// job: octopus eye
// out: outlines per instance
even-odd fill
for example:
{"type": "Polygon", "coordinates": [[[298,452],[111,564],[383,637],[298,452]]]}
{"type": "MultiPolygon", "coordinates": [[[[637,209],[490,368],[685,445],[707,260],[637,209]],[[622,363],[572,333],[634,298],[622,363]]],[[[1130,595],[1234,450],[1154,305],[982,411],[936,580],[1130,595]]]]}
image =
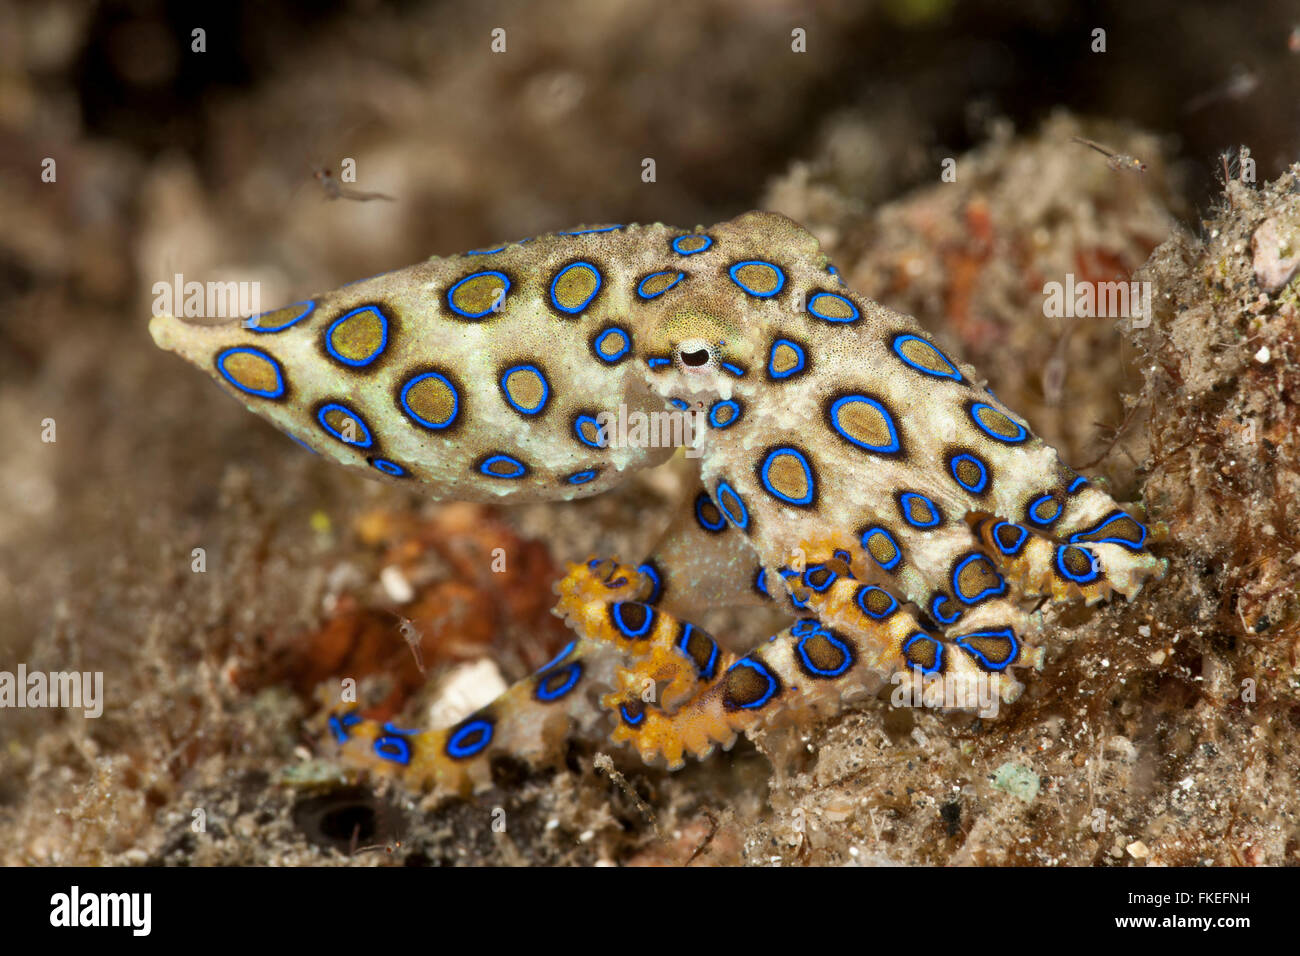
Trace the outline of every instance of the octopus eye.
{"type": "Polygon", "coordinates": [[[679,357],[683,364],[692,367],[699,367],[707,364],[711,358],[710,352],[706,349],[689,350],[683,349],[679,351],[679,357]]]}

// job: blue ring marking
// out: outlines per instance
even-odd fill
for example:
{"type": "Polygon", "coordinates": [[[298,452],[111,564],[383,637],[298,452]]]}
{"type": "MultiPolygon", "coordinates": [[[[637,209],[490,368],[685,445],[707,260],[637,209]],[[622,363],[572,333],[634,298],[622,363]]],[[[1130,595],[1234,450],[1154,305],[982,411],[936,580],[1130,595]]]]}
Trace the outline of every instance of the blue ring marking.
{"type": "Polygon", "coordinates": [[[474,256],[495,254],[504,250],[507,246],[503,245],[494,249],[476,250],[463,253],[467,256],[474,256]]]}
{"type": "Polygon", "coordinates": [[[1074,493],[1080,486],[1088,484],[1088,479],[1082,476],[1076,476],[1067,488],[1067,493],[1074,493]]]}
{"type": "Polygon", "coordinates": [[[557,273],[551,282],[549,294],[551,303],[557,310],[570,315],[578,315],[586,309],[598,294],[603,286],[603,277],[600,271],[594,264],[583,261],[577,261],[566,266],[557,273]],[[560,304],[556,295],[556,288],[560,280],[570,271],[579,268],[586,268],[595,274],[596,280],[595,288],[591,292],[577,307],[568,308],[560,304]]]}
{"type": "Polygon", "coordinates": [[[832,264],[828,264],[826,270],[828,274],[836,278],[837,281],[841,286],[846,284],[842,278],[838,269],[832,264]]]}
{"type": "Polygon", "coordinates": [[[657,613],[653,607],[639,602],[618,602],[610,605],[611,618],[616,627],[623,636],[631,640],[640,640],[645,638],[653,628],[657,619],[657,613]],[[638,629],[633,629],[624,619],[624,613],[623,609],[626,604],[632,604],[643,609],[645,613],[644,621],[638,629]]]}
{"type": "Polygon", "coordinates": [[[216,356],[215,364],[219,372],[228,383],[243,393],[272,399],[282,397],[286,391],[283,369],[278,361],[267,353],[255,348],[240,346],[225,349],[216,356]],[[274,390],[265,390],[250,388],[238,382],[224,369],[224,363],[234,354],[250,354],[270,362],[276,376],[277,385],[274,390]]]}
{"type": "Polygon", "coordinates": [[[823,628],[819,628],[814,632],[800,636],[796,644],[796,650],[806,670],[810,673],[820,677],[829,678],[835,678],[846,672],[854,664],[854,657],[851,649],[846,643],[831,632],[823,628]],[[843,654],[842,662],[835,669],[822,669],[816,666],[809,656],[804,646],[806,642],[818,636],[824,637],[843,654]]]}
{"type": "Polygon", "coordinates": [[[939,609],[951,600],[948,596],[941,593],[936,593],[931,601],[930,608],[930,614],[939,623],[945,625],[949,625],[955,622],[964,614],[964,610],[959,608],[951,615],[946,615],[939,609]]]}
{"type": "Polygon", "coordinates": [[[869,617],[876,620],[883,620],[898,610],[899,605],[893,595],[881,588],[870,585],[865,585],[859,588],[855,596],[855,601],[862,612],[869,617]],[[890,606],[879,614],[868,609],[866,602],[868,594],[876,591],[885,594],[890,602],[890,606]]]}
{"type": "Polygon", "coordinates": [[[493,314],[494,310],[491,306],[481,312],[473,313],[462,310],[454,304],[454,296],[457,289],[463,284],[473,279],[485,276],[494,276],[500,278],[504,286],[500,291],[502,305],[512,285],[510,278],[503,272],[491,270],[486,270],[465,276],[453,285],[446,293],[446,302],[451,311],[463,317],[477,319],[493,314]]]}
{"type": "Polygon", "coordinates": [[[341,744],[349,739],[347,729],[361,722],[361,716],[355,711],[349,711],[341,715],[330,715],[328,721],[330,729],[336,741],[341,744]]]}
{"type": "Polygon", "coordinates": [[[822,292],[816,292],[808,301],[807,309],[814,316],[826,322],[837,324],[848,324],[856,321],[861,318],[861,313],[854,303],[845,297],[834,293],[822,292]],[[848,306],[851,312],[849,317],[836,317],[823,314],[817,310],[817,301],[823,298],[834,299],[848,306]]]}
{"type": "Polygon", "coordinates": [[[882,454],[893,454],[901,451],[901,443],[895,421],[891,413],[882,402],[864,395],[851,394],[842,396],[833,402],[829,410],[829,418],[832,428],[844,439],[854,445],[870,452],[882,454]],[[890,441],[884,445],[873,445],[855,438],[840,425],[838,418],[842,405],[860,402],[870,405],[882,415],[890,435],[890,441]]]}
{"type": "Polygon", "coordinates": [[[877,525],[866,528],[861,536],[860,541],[863,548],[883,570],[891,571],[901,562],[903,554],[901,546],[893,534],[887,528],[877,525]],[[867,541],[877,533],[884,535],[894,548],[895,554],[894,558],[887,563],[880,562],[871,551],[867,541]]]}
{"type": "Polygon", "coordinates": [[[562,698],[572,691],[577,684],[582,674],[583,667],[581,661],[574,661],[562,669],[549,672],[538,677],[535,692],[536,699],[543,702],[552,702],[562,698]],[[551,679],[565,673],[565,680],[560,686],[553,689],[548,689],[551,679]]]}
{"type": "Polygon", "coordinates": [[[358,414],[338,403],[329,403],[320,407],[317,415],[317,419],[322,428],[335,438],[348,446],[360,448],[370,448],[373,444],[373,438],[369,429],[358,414]],[[364,440],[350,441],[346,439],[342,433],[334,430],[327,422],[325,418],[326,414],[332,411],[339,411],[354,421],[364,436],[364,440]]]}
{"type": "Polygon", "coordinates": [[[499,453],[491,456],[482,461],[478,469],[483,474],[489,477],[513,480],[522,477],[528,469],[521,461],[503,453],[499,453]],[[494,472],[488,470],[491,465],[499,461],[504,461],[514,466],[516,470],[513,474],[505,474],[494,472]]]}
{"type": "Polygon", "coordinates": [[[576,639],[571,641],[555,655],[555,657],[538,669],[535,673],[538,674],[552,669],[562,662],[575,648],[577,643],[576,639]]]}
{"type": "Polygon", "coordinates": [[[777,380],[789,378],[803,371],[807,366],[806,353],[802,345],[792,340],[784,338],[777,338],[773,343],[770,350],[767,371],[770,377],[777,380]],[[798,362],[794,367],[782,372],[775,371],[774,364],[777,348],[782,345],[787,346],[797,354],[798,362]]]}
{"type": "Polygon", "coordinates": [[[446,376],[436,372],[426,372],[412,377],[403,385],[399,395],[399,402],[404,413],[416,423],[426,428],[436,430],[446,429],[455,423],[458,417],[460,402],[460,393],[452,381],[446,376]],[[425,420],[413,411],[407,399],[408,393],[413,386],[429,378],[434,378],[441,382],[452,394],[453,402],[452,410],[446,421],[440,424],[425,420]]]}
{"type": "Polygon", "coordinates": [[[606,449],[609,444],[607,434],[596,418],[590,415],[580,414],[575,418],[573,426],[575,435],[580,442],[586,446],[598,449],[606,449]],[[583,434],[581,426],[589,421],[597,430],[597,437],[595,441],[590,440],[583,434]],[[604,443],[600,442],[603,437],[604,443]]]}
{"type": "Polygon", "coordinates": [[[680,255],[687,256],[701,253],[709,249],[713,244],[713,239],[708,235],[696,233],[675,237],[670,244],[673,251],[680,255]],[[684,250],[679,247],[679,243],[687,239],[701,239],[705,240],[704,245],[697,249],[691,250],[684,250]]]}
{"type": "Polygon", "coordinates": [[[567,483],[574,485],[580,485],[588,483],[595,479],[599,473],[593,469],[589,469],[574,473],[565,479],[567,483]]]}
{"type": "Polygon", "coordinates": [[[1028,437],[1028,432],[1026,428],[1013,420],[1003,412],[986,403],[974,402],[969,405],[968,409],[970,416],[977,428],[993,440],[1006,444],[1018,444],[1024,442],[1028,437]],[[982,409],[986,409],[996,412],[1018,429],[1018,434],[1012,438],[994,432],[983,424],[976,412],[982,409]]]}
{"type": "Polygon", "coordinates": [[[392,721],[387,721],[382,726],[384,731],[390,734],[406,736],[414,735],[420,732],[418,729],[405,729],[396,727],[392,721]]]}
{"type": "Polygon", "coordinates": [[[759,699],[751,703],[735,705],[743,709],[757,709],[767,704],[775,694],[778,688],[778,684],[775,678],[765,666],[758,661],[747,658],[741,658],[728,669],[727,674],[740,667],[746,667],[752,669],[768,681],[768,691],[759,699]]]}
{"type": "Polygon", "coordinates": [[[317,451],[300,438],[292,434],[285,432],[286,436],[306,450],[313,454],[317,454],[317,451]]]}
{"type": "Polygon", "coordinates": [[[1043,527],[1049,526],[1059,519],[1063,511],[1063,504],[1055,499],[1051,494],[1044,494],[1030,503],[1026,511],[1026,519],[1036,525],[1043,527]],[[1050,518],[1043,519],[1039,518],[1037,512],[1038,506],[1046,501],[1051,501],[1056,505],[1056,509],[1050,518]]]}
{"type": "Polygon", "coordinates": [[[737,377],[743,377],[745,374],[745,370],[734,363],[722,362],[720,364],[722,368],[731,374],[737,377]]]}
{"type": "Polygon", "coordinates": [[[985,668],[995,671],[1005,670],[1016,658],[1019,648],[1018,642],[1011,628],[1003,628],[973,632],[955,638],[955,643],[980,662],[985,668]],[[969,638],[988,637],[1007,638],[1011,644],[1011,650],[1008,656],[1000,663],[995,663],[991,661],[981,652],[967,643],[969,638]]]}
{"type": "Polygon", "coordinates": [[[615,231],[625,227],[621,224],[604,227],[579,230],[558,232],[557,235],[568,236],[577,236],[615,231]]]}
{"type": "Polygon", "coordinates": [[[1000,521],[993,526],[990,536],[994,544],[1002,554],[1009,556],[1015,556],[1020,552],[1029,536],[1028,530],[1012,522],[1000,521]],[[997,531],[1005,526],[1016,529],[1020,534],[1014,545],[1009,548],[1003,545],[997,531]]]}
{"type": "Polygon", "coordinates": [[[953,457],[949,464],[951,474],[954,479],[962,488],[974,494],[982,494],[986,489],[989,482],[988,468],[985,464],[973,455],[967,453],[963,453],[953,457]],[[980,472],[980,479],[978,483],[972,486],[964,483],[958,475],[957,466],[963,460],[969,461],[976,465],[980,472]]]}
{"type": "Polygon", "coordinates": [[[698,523],[706,530],[712,532],[722,531],[726,526],[725,512],[719,509],[721,513],[716,525],[707,521],[702,511],[703,504],[713,502],[706,493],[702,492],[695,498],[695,516],[698,523]]]}
{"type": "Polygon", "coordinates": [[[465,759],[474,756],[484,750],[492,740],[494,733],[494,723],[484,719],[477,719],[465,723],[448,738],[446,749],[448,755],[456,759],[465,759]],[[467,741],[468,738],[478,734],[478,740],[467,741]]]}
{"type": "Polygon", "coordinates": [[[741,530],[747,529],[749,525],[749,516],[743,500],[731,486],[725,481],[719,481],[713,498],[715,505],[722,513],[724,517],[741,530]],[[733,514],[732,510],[723,499],[724,493],[733,499],[735,509],[739,514],[733,514]]]}
{"type": "Polygon", "coordinates": [[[653,564],[646,562],[638,566],[636,570],[640,573],[650,578],[653,586],[651,594],[645,603],[652,604],[657,602],[662,593],[662,579],[658,570],[653,564]]]}
{"type": "Polygon", "coordinates": [[[643,708],[634,718],[628,711],[626,704],[619,704],[620,715],[626,724],[633,726],[638,726],[645,718],[645,712],[643,708]]]}
{"type": "MultiPolygon", "coordinates": [[[[697,673],[700,678],[707,681],[713,678],[720,653],[717,643],[705,634],[706,639],[710,639],[711,649],[711,654],[707,663],[701,668],[697,663],[697,673]]],[[[682,634],[677,643],[677,648],[694,663],[694,658],[688,650],[689,639],[696,629],[693,624],[686,622],[682,630],[682,634]]]]}
{"type": "Polygon", "coordinates": [[[790,504],[804,506],[812,503],[816,494],[815,481],[811,464],[803,453],[791,446],[784,446],[773,450],[767,455],[760,469],[760,479],[765,489],[776,498],[790,504]],[[768,475],[770,468],[777,456],[791,455],[795,457],[805,474],[806,493],[800,498],[790,497],[777,490],[770,481],[768,475]]]}
{"type": "Polygon", "coordinates": [[[932,637],[921,632],[916,632],[903,644],[902,651],[905,658],[908,650],[913,644],[921,640],[928,641],[936,645],[935,664],[929,668],[921,667],[909,661],[908,663],[915,669],[926,675],[937,673],[942,669],[944,646],[932,637]]]}
{"type": "Polygon", "coordinates": [[[402,765],[408,765],[411,758],[411,749],[408,741],[402,737],[391,735],[382,735],[375,738],[372,746],[375,753],[382,759],[402,765]]]}
{"type": "Polygon", "coordinates": [[[406,469],[396,463],[386,459],[380,458],[373,458],[371,461],[372,466],[383,473],[395,477],[403,477],[407,475],[406,469]]]}
{"type": "Polygon", "coordinates": [[[825,564],[816,564],[807,567],[802,577],[802,582],[805,586],[818,593],[823,593],[837,580],[839,575],[833,571],[828,570],[825,564]],[[828,571],[827,579],[819,587],[809,579],[813,572],[824,569],[828,571]]]}
{"type": "Polygon", "coordinates": [[[760,567],[755,575],[754,586],[757,591],[770,599],[771,595],[767,587],[766,578],[766,567],[760,567]]]}
{"type": "Polygon", "coordinates": [[[671,364],[671,359],[660,357],[649,357],[647,361],[648,366],[652,369],[665,365],[671,364]]]}
{"type": "Polygon", "coordinates": [[[958,564],[954,569],[951,576],[951,583],[957,599],[969,606],[973,606],[986,598],[1004,594],[1007,589],[1006,580],[995,569],[994,574],[998,581],[997,585],[991,585],[972,597],[967,597],[960,588],[958,580],[963,569],[969,564],[976,561],[984,561],[993,564],[985,555],[976,553],[969,555],[958,564]]]}
{"type": "Polygon", "coordinates": [[[806,618],[798,621],[790,627],[790,634],[795,637],[811,634],[817,631],[819,626],[817,620],[812,618],[806,618]]]}
{"type": "Polygon", "coordinates": [[[325,347],[330,356],[346,365],[356,368],[366,367],[374,362],[387,348],[389,333],[389,320],[376,305],[367,305],[352,310],[339,317],[329,325],[324,338],[325,347]],[[380,343],[368,357],[357,360],[347,358],[337,351],[333,345],[332,338],[336,328],[344,322],[364,312],[372,312],[379,318],[382,330],[380,343]]]}
{"type": "Polygon", "coordinates": [[[1075,583],[1084,584],[1090,583],[1100,578],[1102,573],[1097,569],[1094,559],[1098,556],[1082,544],[1058,545],[1055,555],[1055,564],[1062,577],[1075,583]],[[1064,563],[1064,556],[1067,548],[1076,548],[1089,557],[1089,572],[1076,576],[1068,571],[1064,563]]]}
{"type": "Polygon", "coordinates": [[[756,298],[764,299],[773,297],[780,293],[785,286],[786,278],[783,270],[772,263],[760,260],[746,260],[734,264],[728,268],[729,276],[736,285],[748,294],[756,298]],[[737,277],[737,272],[742,268],[751,265],[765,266],[775,270],[778,280],[775,288],[768,292],[754,291],[742,283],[737,277]]]}
{"type": "Polygon", "coordinates": [[[915,492],[903,492],[899,499],[901,516],[906,523],[913,527],[923,529],[933,528],[940,524],[942,519],[940,510],[934,502],[926,496],[915,492]],[[928,509],[932,518],[927,524],[913,519],[911,512],[911,504],[914,498],[928,509]]]}
{"type": "Polygon", "coordinates": [[[682,399],[674,398],[670,400],[670,404],[674,407],[680,410],[690,410],[690,404],[682,399]]]}
{"type": "Polygon", "coordinates": [[[263,312],[245,319],[241,324],[243,328],[262,334],[280,332],[300,322],[313,312],[316,306],[315,300],[305,300],[297,303],[292,303],[279,309],[263,312]],[[267,327],[255,324],[258,319],[275,312],[290,308],[295,305],[303,305],[303,309],[298,315],[277,326],[267,327]]]}
{"type": "Polygon", "coordinates": [[[741,417],[741,406],[735,400],[719,400],[710,409],[708,413],[708,420],[711,427],[723,429],[733,426],[741,417]],[[725,408],[730,408],[733,412],[732,417],[725,422],[717,422],[717,415],[725,408]]]}
{"type": "Polygon", "coordinates": [[[624,357],[630,351],[631,342],[627,334],[621,329],[615,327],[606,329],[598,335],[593,344],[597,357],[606,362],[612,364],[624,357]],[[612,335],[619,337],[622,343],[618,351],[614,354],[608,354],[602,351],[602,343],[612,335]]]}
{"type": "Polygon", "coordinates": [[[672,269],[648,274],[638,283],[636,291],[638,297],[646,301],[651,301],[663,295],[681,282],[685,277],[685,273],[677,272],[676,277],[671,283],[659,291],[649,295],[643,291],[645,284],[654,278],[671,274],[672,269]]]}
{"type": "Polygon", "coordinates": [[[951,625],[963,616],[964,610],[959,607],[949,616],[940,609],[952,600],[947,596],[941,593],[936,593],[931,601],[930,610],[931,616],[939,623],[945,625],[951,625]]]}
{"type": "Polygon", "coordinates": [[[515,410],[526,415],[537,415],[544,411],[549,399],[551,391],[549,383],[544,373],[537,366],[530,364],[521,364],[505,369],[500,378],[500,386],[507,403],[515,410]],[[542,395],[536,407],[531,410],[516,403],[507,386],[507,380],[511,374],[519,371],[532,372],[542,383],[542,395]]]}
{"type": "Polygon", "coordinates": [[[1074,533],[1069,539],[1069,543],[1110,543],[1115,544],[1135,552],[1140,551],[1148,538],[1148,531],[1145,525],[1135,519],[1124,511],[1115,511],[1105,518],[1095,527],[1074,533]],[[1088,541],[1083,541],[1086,536],[1099,534],[1109,525],[1116,521],[1128,519],[1141,530],[1141,538],[1136,544],[1128,539],[1114,537],[1094,538],[1088,541]]]}
{"type": "Polygon", "coordinates": [[[892,349],[898,358],[910,367],[928,376],[962,382],[963,378],[952,362],[930,342],[918,336],[906,333],[895,336],[891,344],[892,349]],[[912,340],[920,342],[925,346],[933,350],[936,356],[950,369],[950,373],[937,372],[915,363],[902,352],[901,346],[907,342],[912,340]]]}

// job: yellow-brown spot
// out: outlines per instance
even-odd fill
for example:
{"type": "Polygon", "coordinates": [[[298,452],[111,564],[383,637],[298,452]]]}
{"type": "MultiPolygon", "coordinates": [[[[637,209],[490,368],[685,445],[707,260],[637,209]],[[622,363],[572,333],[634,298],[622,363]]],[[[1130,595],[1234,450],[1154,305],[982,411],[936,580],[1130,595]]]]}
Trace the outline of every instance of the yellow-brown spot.
{"type": "Polygon", "coordinates": [[[959,481],[968,488],[978,487],[982,479],[982,472],[974,462],[968,459],[963,459],[956,462],[954,469],[959,481]]]}
{"type": "Polygon", "coordinates": [[[938,350],[923,340],[916,338],[911,338],[899,343],[898,350],[909,360],[920,367],[937,375],[948,377],[953,376],[953,369],[938,350]]]}
{"type": "Polygon", "coordinates": [[[675,284],[682,274],[677,272],[665,272],[648,277],[639,285],[639,291],[643,296],[652,297],[659,295],[675,284]]]}
{"type": "Polygon", "coordinates": [[[811,497],[812,490],[810,485],[808,472],[799,457],[789,452],[781,452],[771,457],[766,465],[765,473],[768,483],[781,497],[802,501],[811,497]]]}
{"type": "Polygon", "coordinates": [[[869,450],[884,452],[898,451],[898,443],[889,418],[877,405],[863,397],[849,396],[832,403],[830,414],[841,435],[856,444],[869,450]]]}
{"type": "Polygon", "coordinates": [[[548,399],[548,388],[540,373],[532,367],[520,367],[512,370],[504,377],[503,386],[513,403],[519,410],[532,414],[538,412],[548,399]]]}
{"type": "Polygon", "coordinates": [[[239,351],[227,354],[221,364],[227,375],[237,384],[246,390],[266,393],[270,395],[279,391],[281,386],[278,370],[273,362],[265,356],[247,351],[239,351]]]}
{"type": "Polygon", "coordinates": [[[940,646],[937,641],[927,636],[920,636],[911,640],[906,647],[905,656],[909,663],[926,671],[933,671],[939,663],[940,646]]]}
{"type": "Polygon", "coordinates": [[[425,424],[435,427],[444,427],[450,423],[457,410],[457,398],[455,392],[440,378],[430,376],[421,379],[405,391],[405,401],[410,410],[425,424]]]}
{"type": "Polygon", "coordinates": [[[499,273],[489,272],[472,276],[456,284],[449,293],[449,301],[453,307],[469,317],[483,317],[501,308],[508,287],[506,279],[499,273]]]}
{"type": "Polygon", "coordinates": [[[955,584],[959,598],[969,603],[986,594],[995,593],[1003,588],[1003,581],[988,557],[979,556],[965,562],[957,574],[955,584]]]}
{"type": "Polygon", "coordinates": [[[896,561],[899,556],[898,548],[886,533],[878,529],[869,534],[866,539],[865,545],[870,555],[882,566],[887,566],[896,561]]]}
{"type": "Polygon", "coordinates": [[[999,436],[1013,440],[1018,439],[1023,435],[1020,427],[1006,415],[1000,411],[986,405],[981,405],[973,411],[983,426],[989,431],[999,436]]]}
{"type": "Polygon", "coordinates": [[[600,275],[592,265],[585,263],[575,263],[562,270],[553,282],[553,293],[555,304],[568,313],[576,314],[586,308],[594,297],[601,284],[600,275]]]}
{"type": "Polygon", "coordinates": [[[761,662],[742,659],[727,672],[723,685],[723,706],[730,710],[758,708],[767,703],[780,689],[780,684],[774,674],[761,662]]]}
{"type": "Polygon", "coordinates": [[[374,306],[358,310],[332,325],[328,334],[332,354],[350,364],[359,365],[367,364],[379,355],[385,344],[387,330],[385,322],[374,306]]]}
{"type": "Polygon", "coordinates": [[[960,644],[982,656],[993,667],[1000,668],[1008,662],[1015,649],[1014,643],[1007,637],[989,634],[978,634],[966,636],[960,639],[960,644]]]}
{"type": "Polygon", "coordinates": [[[882,616],[897,605],[888,593],[881,589],[874,588],[867,591],[863,603],[869,613],[877,617],[882,616]]]}
{"type": "Polygon", "coordinates": [[[855,311],[850,302],[842,297],[831,294],[825,294],[815,297],[814,306],[818,315],[827,318],[843,320],[855,317],[855,311]]]}
{"type": "Polygon", "coordinates": [[[772,266],[760,263],[748,263],[736,269],[734,275],[736,280],[748,290],[755,294],[762,295],[771,294],[781,287],[782,281],[781,274],[772,266]]]}
{"type": "Polygon", "coordinates": [[[780,342],[773,351],[771,358],[772,369],[775,373],[784,374],[797,367],[799,363],[799,355],[790,345],[780,342]]]}

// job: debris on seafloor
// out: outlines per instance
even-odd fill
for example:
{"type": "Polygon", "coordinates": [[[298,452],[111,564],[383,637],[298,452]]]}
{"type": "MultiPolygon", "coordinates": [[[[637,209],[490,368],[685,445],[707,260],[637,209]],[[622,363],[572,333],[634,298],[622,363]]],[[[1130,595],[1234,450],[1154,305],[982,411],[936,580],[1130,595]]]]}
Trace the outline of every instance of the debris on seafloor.
{"type": "Polygon", "coordinates": [[[1107,157],[1107,166],[1113,170],[1121,172],[1126,171],[1145,172],[1147,168],[1146,163],[1130,155],[1118,153],[1094,141],[1082,137],[1074,136],[1072,141],[1089,147],[1107,157]]]}

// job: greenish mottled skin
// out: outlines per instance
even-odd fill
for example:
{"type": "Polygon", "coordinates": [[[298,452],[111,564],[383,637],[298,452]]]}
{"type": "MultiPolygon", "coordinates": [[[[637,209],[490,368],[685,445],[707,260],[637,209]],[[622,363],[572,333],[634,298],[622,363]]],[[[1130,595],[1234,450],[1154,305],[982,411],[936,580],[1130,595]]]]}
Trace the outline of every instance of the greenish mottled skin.
{"type": "MultiPolygon", "coordinates": [[[[805,613],[816,608],[817,579],[801,578],[805,566],[835,560],[836,574],[879,587],[913,608],[943,652],[941,666],[995,674],[1012,686],[1007,666],[1037,662],[1029,604],[1036,598],[1101,600],[1115,589],[1131,598],[1162,564],[1145,550],[1146,531],[1099,489],[1080,478],[1012,412],[996,400],[973,369],[942,354],[916,323],[842,286],[810,233],[784,216],[755,211],[709,229],[690,231],[659,225],[574,229],[478,253],[434,259],[319,295],[308,313],[280,330],[304,305],[259,318],[259,327],[198,327],[164,315],[150,324],[156,342],[208,371],[246,406],[324,455],[381,480],[422,484],[437,498],[508,502],[575,498],[605,491],[633,471],[663,462],[672,448],[604,446],[584,416],[695,410],[710,416],[699,446],[700,481],[648,563],[658,576],[657,603],[668,612],[771,600],[805,613]],[[987,644],[982,657],[961,646],[960,635],[1009,628],[1016,634],[1003,659],[987,644]]],[[[899,647],[882,667],[928,668],[935,655],[899,647]]],[[[864,619],[857,640],[870,641],[872,624],[864,619]]]]}

